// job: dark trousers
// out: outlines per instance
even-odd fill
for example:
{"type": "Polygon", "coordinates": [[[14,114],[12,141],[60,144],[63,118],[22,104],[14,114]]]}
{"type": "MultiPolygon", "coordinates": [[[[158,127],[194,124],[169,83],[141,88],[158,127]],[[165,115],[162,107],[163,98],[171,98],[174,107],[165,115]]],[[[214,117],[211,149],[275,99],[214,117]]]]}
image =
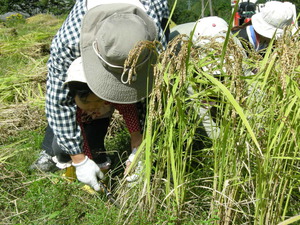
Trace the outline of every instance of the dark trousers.
{"type": "MultiPolygon", "coordinates": [[[[94,120],[88,123],[83,124],[83,131],[81,131],[85,133],[86,140],[84,140],[89,147],[93,160],[98,164],[102,163],[106,161],[106,150],[104,145],[104,141],[110,121],[110,117],[101,119],[94,120]]],[[[52,156],[56,156],[59,162],[63,163],[71,160],[70,156],[61,149],[57,143],[57,139],[52,130],[48,124],[42,145],[42,147],[48,154],[52,156]]]]}

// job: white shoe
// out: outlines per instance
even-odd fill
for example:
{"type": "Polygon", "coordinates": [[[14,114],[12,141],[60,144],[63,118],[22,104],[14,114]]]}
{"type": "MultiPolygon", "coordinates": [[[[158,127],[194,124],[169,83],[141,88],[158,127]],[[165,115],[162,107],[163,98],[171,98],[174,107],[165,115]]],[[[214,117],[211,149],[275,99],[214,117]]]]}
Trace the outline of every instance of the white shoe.
{"type": "Polygon", "coordinates": [[[59,168],[58,169],[52,159],[52,156],[48,155],[44,149],[40,154],[39,157],[30,167],[31,170],[39,170],[45,172],[54,172],[58,170],[59,168]]]}

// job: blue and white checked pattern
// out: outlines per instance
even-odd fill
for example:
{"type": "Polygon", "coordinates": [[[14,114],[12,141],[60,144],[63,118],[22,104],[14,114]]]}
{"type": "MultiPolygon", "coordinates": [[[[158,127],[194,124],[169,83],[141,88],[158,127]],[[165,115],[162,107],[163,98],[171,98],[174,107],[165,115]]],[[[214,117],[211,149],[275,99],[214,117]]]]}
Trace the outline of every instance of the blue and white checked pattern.
{"type": "Polygon", "coordinates": [[[164,17],[165,18],[169,18],[169,12],[167,2],[167,0],[140,0],[140,1],[144,6],[146,10],[148,15],[154,20],[156,24],[159,29],[158,37],[165,48],[167,44],[167,43],[161,27],[160,24],[164,17]]]}
{"type": "MultiPolygon", "coordinates": [[[[69,15],[57,33],[52,42],[50,57],[48,61],[48,74],[47,85],[46,108],[46,113],[49,124],[58,138],[58,142],[61,148],[68,154],[78,154],[82,152],[83,142],[79,126],[76,122],[76,106],[74,100],[68,96],[68,89],[63,84],[67,76],[67,70],[72,62],[73,61],[80,56],[80,47],[79,43],[81,22],[86,11],[86,0],[77,0],[69,15]]],[[[167,0],[140,0],[145,7],[148,14],[155,22],[158,28],[158,37],[165,48],[166,44],[166,40],[159,22],[164,18],[168,18],[169,14],[167,4],[167,0]]]]}

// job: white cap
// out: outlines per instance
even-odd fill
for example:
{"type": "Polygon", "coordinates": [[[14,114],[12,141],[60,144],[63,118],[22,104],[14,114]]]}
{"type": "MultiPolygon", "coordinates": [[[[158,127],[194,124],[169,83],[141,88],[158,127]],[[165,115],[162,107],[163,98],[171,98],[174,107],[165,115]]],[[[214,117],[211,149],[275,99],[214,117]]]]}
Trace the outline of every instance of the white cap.
{"type": "Polygon", "coordinates": [[[145,10],[145,9],[142,3],[138,0],[88,0],[86,1],[87,9],[89,10],[99,5],[108,4],[117,4],[124,3],[131,4],[137,6],[142,9],[145,10]]]}
{"type": "Polygon", "coordinates": [[[71,64],[67,71],[67,78],[64,84],[67,84],[68,82],[75,81],[86,83],[87,83],[86,80],[83,69],[81,57],[75,59],[71,64]]]}
{"type": "Polygon", "coordinates": [[[228,23],[223,19],[219,17],[215,16],[209,16],[211,17],[206,17],[202,18],[197,21],[195,30],[192,38],[193,42],[196,46],[204,45],[211,41],[212,38],[216,37],[216,41],[222,43],[225,39],[228,28],[228,23]]]}
{"type": "Polygon", "coordinates": [[[272,38],[275,33],[275,38],[278,38],[282,36],[285,27],[291,25],[293,21],[293,11],[291,7],[291,3],[286,2],[270,1],[265,4],[264,8],[262,8],[261,12],[257,13],[258,14],[253,15],[251,19],[254,30],[259,34],[263,36],[268,38],[272,38]]]}
{"type": "Polygon", "coordinates": [[[175,26],[170,29],[170,33],[169,37],[171,41],[172,40],[178,35],[184,35],[182,34],[189,36],[190,36],[191,32],[194,28],[196,24],[196,22],[187,22],[189,23],[180,24],[175,26]]]}

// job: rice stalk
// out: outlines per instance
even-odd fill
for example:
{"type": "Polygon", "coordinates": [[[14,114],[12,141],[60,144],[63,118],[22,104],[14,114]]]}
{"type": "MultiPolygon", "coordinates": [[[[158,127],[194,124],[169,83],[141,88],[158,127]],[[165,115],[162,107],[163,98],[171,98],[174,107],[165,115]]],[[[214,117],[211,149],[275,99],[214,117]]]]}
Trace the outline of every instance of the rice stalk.
{"type": "Polygon", "coordinates": [[[142,152],[145,157],[145,172],[142,184],[134,189],[135,193],[139,193],[139,209],[147,213],[150,219],[160,209],[165,210],[168,215],[177,218],[178,223],[186,215],[195,215],[195,208],[199,214],[197,219],[215,220],[219,224],[275,224],[291,215],[290,203],[299,208],[294,201],[299,183],[299,171],[299,145],[296,138],[299,133],[299,72],[297,68],[299,62],[298,41],[287,41],[296,51],[291,51],[289,45],[282,48],[268,48],[262,61],[257,62],[258,54],[252,53],[246,60],[237,45],[229,38],[225,52],[223,47],[213,42],[207,51],[193,48],[186,36],[179,36],[170,43],[166,51],[161,54],[155,70],[156,77],[155,84],[149,103],[149,113],[142,152]],[[197,130],[201,127],[202,118],[197,115],[197,109],[210,106],[214,106],[217,112],[216,123],[220,129],[219,137],[207,142],[197,130]],[[209,144],[200,148],[195,144],[200,136],[200,141],[209,144]],[[249,76],[242,75],[249,69],[257,72],[249,76]],[[192,95],[186,94],[191,87],[195,90],[192,95]],[[218,77],[210,75],[217,71],[221,72],[218,77]],[[219,64],[222,55],[224,60],[224,64],[219,64]],[[203,180],[194,178],[201,176],[203,180]]]}

